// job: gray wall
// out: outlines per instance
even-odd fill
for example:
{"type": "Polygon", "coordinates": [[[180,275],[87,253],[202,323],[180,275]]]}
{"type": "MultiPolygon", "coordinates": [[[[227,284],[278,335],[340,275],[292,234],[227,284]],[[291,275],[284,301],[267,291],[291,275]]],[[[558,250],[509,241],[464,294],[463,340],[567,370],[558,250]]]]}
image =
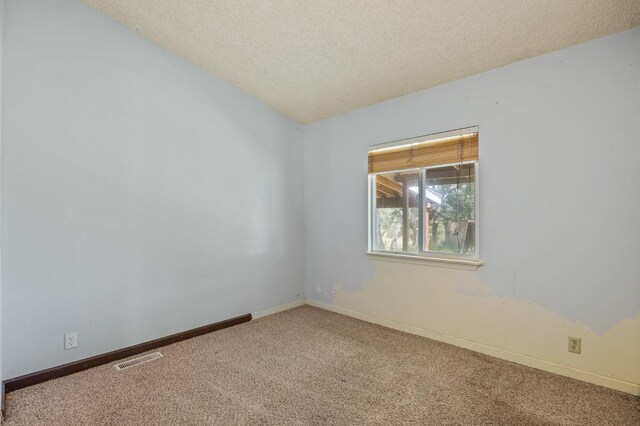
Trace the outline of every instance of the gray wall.
{"type": "Polygon", "coordinates": [[[640,384],[640,229],[638,222],[640,207],[640,104],[640,32],[638,28],[484,73],[312,124],[305,128],[305,176],[306,284],[309,298],[354,311],[470,341],[640,384]],[[475,272],[384,262],[367,257],[367,152],[370,145],[475,125],[480,125],[480,257],[487,264],[475,272]],[[567,333],[583,336],[583,355],[567,354],[567,333]],[[322,286],[322,294],[316,294],[316,285],[322,286]]]}
{"type": "Polygon", "coordinates": [[[304,280],[309,298],[470,342],[630,383],[640,384],[640,262],[640,229],[636,224],[640,203],[640,129],[638,91],[640,76],[640,28],[625,32],[325,120],[302,129],[295,123],[74,0],[5,1],[2,123],[2,313],[3,375],[5,379],[305,297],[304,280]],[[480,254],[486,265],[476,272],[378,261],[366,257],[367,236],[366,153],[369,145],[473,125],[480,125],[480,254]],[[567,334],[583,337],[583,355],[565,352],[567,334]],[[79,349],[63,351],[63,333],[78,331],[79,349]]]}
{"type": "Polygon", "coordinates": [[[302,130],[297,124],[75,0],[7,0],[5,6],[5,41],[2,161],[2,253],[2,316],[5,379],[303,298],[302,130]],[[63,351],[63,334],[78,331],[79,349],[63,351]]]}

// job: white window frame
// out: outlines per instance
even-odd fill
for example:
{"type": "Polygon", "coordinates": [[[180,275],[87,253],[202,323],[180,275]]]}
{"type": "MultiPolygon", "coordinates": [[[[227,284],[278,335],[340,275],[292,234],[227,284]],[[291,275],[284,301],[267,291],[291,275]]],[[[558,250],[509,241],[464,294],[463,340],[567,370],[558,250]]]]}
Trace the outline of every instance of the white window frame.
{"type": "MultiPolygon", "coordinates": [[[[476,269],[484,263],[480,259],[480,235],[479,196],[480,192],[479,177],[479,160],[462,162],[462,164],[474,163],[474,230],[475,234],[474,253],[470,254],[451,253],[430,251],[425,246],[425,202],[424,191],[426,175],[426,170],[461,164],[459,163],[445,164],[413,169],[404,169],[395,171],[417,171],[419,175],[419,183],[418,202],[419,206],[418,235],[418,253],[374,249],[374,237],[376,230],[375,202],[376,198],[376,175],[393,173],[394,171],[387,171],[368,175],[368,255],[378,257],[387,257],[380,260],[396,260],[405,263],[412,263],[426,261],[440,263],[449,267],[460,267],[464,269],[476,269]]],[[[414,143],[445,138],[478,131],[477,126],[468,128],[387,143],[370,147],[374,149],[382,149],[414,143]]]]}

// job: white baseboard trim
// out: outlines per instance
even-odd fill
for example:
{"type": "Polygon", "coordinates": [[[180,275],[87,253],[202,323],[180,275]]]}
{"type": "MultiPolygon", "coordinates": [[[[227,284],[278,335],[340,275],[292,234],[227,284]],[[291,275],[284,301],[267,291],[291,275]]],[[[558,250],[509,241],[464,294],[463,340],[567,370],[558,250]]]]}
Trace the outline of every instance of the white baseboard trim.
{"type": "Polygon", "coordinates": [[[365,321],[401,331],[439,341],[519,364],[560,375],[591,383],[638,396],[640,396],[640,384],[624,381],[548,361],[483,344],[432,331],[386,319],[307,299],[305,304],[365,321]]]}
{"type": "Polygon", "coordinates": [[[252,313],[252,318],[253,320],[280,312],[295,308],[301,306],[305,304],[305,300],[301,299],[280,305],[252,313]]]}

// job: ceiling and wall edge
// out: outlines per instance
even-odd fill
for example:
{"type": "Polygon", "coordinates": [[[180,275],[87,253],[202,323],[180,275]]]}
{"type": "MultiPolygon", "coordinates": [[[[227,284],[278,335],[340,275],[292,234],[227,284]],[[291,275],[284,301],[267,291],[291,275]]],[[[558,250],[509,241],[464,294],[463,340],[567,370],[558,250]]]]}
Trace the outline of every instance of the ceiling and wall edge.
{"type": "Polygon", "coordinates": [[[194,2],[187,7],[170,0],[81,0],[100,12],[228,83],[303,124],[307,124],[541,55],[640,25],[640,2],[629,0],[554,2],[531,0],[518,2],[517,6],[510,0],[459,0],[455,2],[428,0],[412,3],[381,0],[353,1],[329,0],[321,2],[302,0],[287,2],[264,0],[260,2],[215,0],[206,2],[194,2]]]}

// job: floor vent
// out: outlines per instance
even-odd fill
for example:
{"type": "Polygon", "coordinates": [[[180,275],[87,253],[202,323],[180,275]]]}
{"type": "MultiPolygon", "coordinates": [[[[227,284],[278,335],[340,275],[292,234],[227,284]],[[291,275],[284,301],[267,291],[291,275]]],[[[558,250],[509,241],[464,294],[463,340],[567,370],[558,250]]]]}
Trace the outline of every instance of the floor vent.
{"type": "Polygon", "coordinates": [[[123,370],[135,366],[148,362],[164,357],[160,352],[156,352],[147,355],[122,362],[115,365],[116,370],[123,370]]]}

